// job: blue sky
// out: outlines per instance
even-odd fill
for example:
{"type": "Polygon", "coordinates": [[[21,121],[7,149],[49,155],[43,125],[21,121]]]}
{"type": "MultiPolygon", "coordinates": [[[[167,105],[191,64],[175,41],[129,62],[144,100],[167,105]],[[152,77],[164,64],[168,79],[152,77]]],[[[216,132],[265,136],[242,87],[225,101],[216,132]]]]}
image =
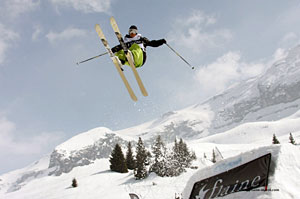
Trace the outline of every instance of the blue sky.
{"type": "Polygon", "coordinates": [[[299,44],[300,28],[298,21],[300,17],[300,4],[296,1],[285,1],[273,0],[231,1],[175,0],[155,1],[87,0],[1,0],[0,6],[0,173],[23,167],[51,152],[56,145],[77,134],[99,126],[104,126],[116,130],[136,125],[158,117],[168,111],[184,108],[195,103],[200,103],[237,82],[258,75],[283,54],[284,50],[299,44]],[[110,15],[115,17],[123,34],[127,32],[130,25],[135,24],[142,35],[150,39],[158,39],[165,38],[172,47],[182,54],[196,69],[192,70],[169,49],[165,46],[155,48],[147,47],[147,63],[138,70],[148,92],[149,97],[143,97],[140,92],[129,68],[125,68],[125,73],[139,100],[136,104],[131,100],[116,71],[109,57],[105,56],[78,66],[74,63],[105,52],[94,29],[96,23],[100,24],[111,46],[118,45],[109,22],[110,15]]]}

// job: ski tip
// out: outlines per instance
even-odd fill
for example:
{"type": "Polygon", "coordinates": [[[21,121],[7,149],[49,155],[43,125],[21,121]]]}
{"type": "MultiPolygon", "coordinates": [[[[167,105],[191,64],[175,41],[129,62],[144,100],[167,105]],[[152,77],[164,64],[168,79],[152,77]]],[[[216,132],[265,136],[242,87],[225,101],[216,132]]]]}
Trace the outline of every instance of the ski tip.
{"type": "Polygon", "coordinates": [[[110,22],[111,24],[115,24],[116,22],[115,18],[112,16],[110,18],[110,22]]]}

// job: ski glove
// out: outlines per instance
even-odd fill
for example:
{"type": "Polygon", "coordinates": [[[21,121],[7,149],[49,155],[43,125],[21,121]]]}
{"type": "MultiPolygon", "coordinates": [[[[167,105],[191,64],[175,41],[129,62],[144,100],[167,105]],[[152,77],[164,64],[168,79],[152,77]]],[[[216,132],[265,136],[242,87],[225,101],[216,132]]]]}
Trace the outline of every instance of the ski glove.
{"type": "Polygon", "coordinates": [[[118,45],[112,48],[111,49],[113,53],[117,52],[122,49],[121,45],[118,45]]]}
{"type": "Polygon", "coordinates": [[[162,39],[162,43],[165,44],[168,42],[164,39],[162,39]]]}

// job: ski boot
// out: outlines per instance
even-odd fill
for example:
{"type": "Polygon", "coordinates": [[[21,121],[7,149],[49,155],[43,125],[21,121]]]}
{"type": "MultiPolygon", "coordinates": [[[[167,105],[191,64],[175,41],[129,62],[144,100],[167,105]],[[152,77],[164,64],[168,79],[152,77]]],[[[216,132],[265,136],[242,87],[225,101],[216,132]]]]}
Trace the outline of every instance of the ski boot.
{"type": "Polygon", "coordinates": [[[117,59],[120,66],[121,71],[124,71],[124,69],[122,67],[124,65],[125,61],[121,60],[117,56],[114,56],[116,60],[117,59]],[[123,62],[122,62],[123,61],[123,62]],[[123,62],[124,62],[124,63],[123,62]]]}

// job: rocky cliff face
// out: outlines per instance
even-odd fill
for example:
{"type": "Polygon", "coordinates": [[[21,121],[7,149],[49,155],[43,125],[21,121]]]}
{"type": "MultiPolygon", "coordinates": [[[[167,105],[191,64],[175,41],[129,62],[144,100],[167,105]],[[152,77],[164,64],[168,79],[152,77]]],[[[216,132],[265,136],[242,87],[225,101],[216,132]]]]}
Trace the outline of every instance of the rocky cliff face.
{"type": "Polygon", "coordinates": [[[128,142],[123,139],[112,132],[108,129],[104,128],[97,128],[83,134],[80,134],[77,138],[76,136],[56,148],[50,155],[49,168],[51,171],[48,175],[60,175],[63,173],[67,173],[71,171],[75,167],[87,165],[93,163],[94,160],[102,158],[108,158],[116,144],[118,143],[125,147],[128,142]],[[89,143],[78,147],[77,143],[84,142],[86,136],[91,136],[91,134],[95,134],[92,141],[90,139],[89,143]]]}

